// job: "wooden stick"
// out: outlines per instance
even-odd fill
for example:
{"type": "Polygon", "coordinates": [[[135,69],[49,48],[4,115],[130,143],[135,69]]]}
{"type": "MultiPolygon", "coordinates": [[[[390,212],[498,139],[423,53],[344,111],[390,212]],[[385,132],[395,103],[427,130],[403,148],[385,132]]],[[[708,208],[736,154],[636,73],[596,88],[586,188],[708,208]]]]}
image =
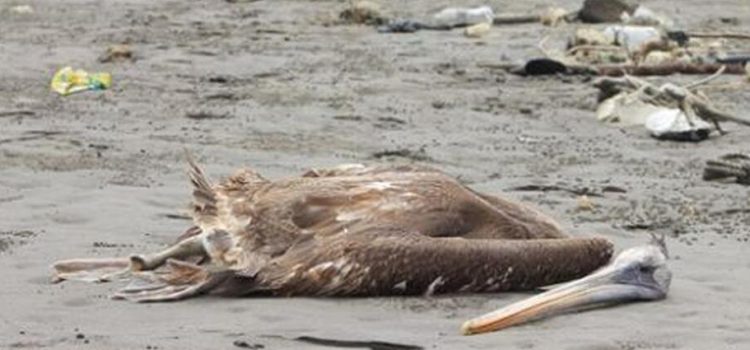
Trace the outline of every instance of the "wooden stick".
{"type": "Polygon", "coordinates": [[[691,89],[707,83],[719,77],[726,70],[726,66],[722,65],[720,69],[710,76],[696,81],[683,86],[687,89],[691,89]]]}
{"type": "Polygon", "coordinates": [[[516,68],[519,66],[517,63],[509,63],[511,62],[503,63],[482,62],[478,62],[477,61],[476,66],[480,68],[492,69],[503,70],[508,70],[516,68]]]}
{"type": "MultiPolygon", "coordinates": [[[[625,74],[637,76],[659,76],[675,74],[712,74],[720,69],[723,65],[719,64],[698,64],[679,62],[677,63],[671,63],[655,65],[604,65],[594,66],[599,75],[608,76],[621,76],[625,74]]],[[[738,64],[729,65],[727,64],[723,74],[733,74],[744,75],[746,72],[743,66],[738,64]]]]}
{"type": "Polygon", "coordinates": [[[699,115],[708,117],[708,118],[721,121],[731,121],[743,125],[750,126],[750,120],[729,114],[725,112],[719,110],[715,108],[701,99],[693,98],[691,95],[688,100],[696,109],[699,115]]]}
{"type": "Polygon", "coordinates": [[[702,38],[722,38],[735,39],[750,40],[750,34],[740,33],[723,33],[715,32],[717,33],[711,32],[689,32],[685,34],[689,37],[702,38]]]}
{"type": "Polygon", "coordinates": [[[8,110],[6,111],[0,111],[0,117],[21,116],[34,116],[36,112],[29,110],[8,110]]]}
{"type": "Polygon", "coordinates": [[[566,52],[566,55],[570,55],[574,54],[579,51],[627,51],[623,47],[615,46],[593,45],[579,45],[574,47],[573,47],[566,52]]]}
{"type": "Polygon", "coordinates": [[[502,16],[496,16],[493,20],[493,25],[510,25],[517,24],[536,23],[540,22],[541,19],[539,15],[506,15],[502,16]]]}
{"type": "Polygon", "coordinates": [[[736,82],[729,82],[717,84],[713,84],[702,88],[701,90],[705,92],[706,91],[730,91],[748,88],[748,83],[744,81],[736,82]]]}

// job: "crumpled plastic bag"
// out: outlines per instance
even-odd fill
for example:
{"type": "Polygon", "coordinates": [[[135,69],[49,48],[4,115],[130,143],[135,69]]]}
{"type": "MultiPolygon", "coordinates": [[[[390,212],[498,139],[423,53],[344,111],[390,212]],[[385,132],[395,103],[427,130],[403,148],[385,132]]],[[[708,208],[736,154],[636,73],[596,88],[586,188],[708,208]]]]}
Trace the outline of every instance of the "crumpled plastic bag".
{"type": "Polygon", "coordinates": [[[74,70],[70,67],[64,67],[56,72],[52,79],[50,86],[52,90],[64,96],[79,92],[91,90],[104,90],[111,87],[112,81],[111,73],[95,73],[91,74],[83,70],[74,70]]]}
{"type": "Polygon", "coordinates": [[[597,108],[597,119],[602,122],[614,124],[625,127],[639,125],[645,125],[650,115],[661,110],[662,108],[642,101],[639,97],[630,94],[622,93],[601,102],[597,108]]]}
{"type": "Polygon", "coordinates": [[[634,26],[628,25],[624,26],[620,25],[613,25],[605,28],[602,32],[609,42],[612,42],[626,48],[631,51],[635,51],[640,49],[642,45],[648,42],[662,40],[662,33],[658,28],[643,26],[634,26]]]}
{"type": "Polygon", "coordinates": [[[437,13],[432,16],[432,26],[439,27],[451,28],[459,26],[468,26],[480,23],[492,23],[494,19],[495,15],[491,7],[487,6],[481,6],[474,8],[464,8],[452,7],[446,8],[437,13]]]}
{"type": "Polygon", "coordinates": [[[674,27],[674,22],[668,17],[656,13],[650,9],[643,6],[638,6],[632,15],[624,11],[621,16],[621,20],[624,24],[647,26],[657,26],[668,29],[674,27]]]}
{"type": "Polygon", "coordinates": [[[650,132],[652,136],[658,139],[697,142],[707,139],[711,131],[711,125],[701,119],[695,118],[691,121],[682,110],[671,108],[662,108],[662,109],[651,113],[647,118],[645,126],[650,132]]]}

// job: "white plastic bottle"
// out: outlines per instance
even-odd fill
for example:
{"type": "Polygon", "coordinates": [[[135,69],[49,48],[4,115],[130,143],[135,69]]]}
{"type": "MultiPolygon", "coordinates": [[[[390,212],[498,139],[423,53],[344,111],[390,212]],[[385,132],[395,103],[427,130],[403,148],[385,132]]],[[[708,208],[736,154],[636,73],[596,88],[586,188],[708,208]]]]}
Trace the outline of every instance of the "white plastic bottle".
{"type": "Polygon", "coordinates": [[[462,8],[452,7],[446,8],[433,15],[431,25],[438,27],[446,27],[451,28],[459,26],[468,26],[480,23],[492,23],[495,16],[491,7],[487,6],[480,6],[482,7],[470,8],[462,8]]]}

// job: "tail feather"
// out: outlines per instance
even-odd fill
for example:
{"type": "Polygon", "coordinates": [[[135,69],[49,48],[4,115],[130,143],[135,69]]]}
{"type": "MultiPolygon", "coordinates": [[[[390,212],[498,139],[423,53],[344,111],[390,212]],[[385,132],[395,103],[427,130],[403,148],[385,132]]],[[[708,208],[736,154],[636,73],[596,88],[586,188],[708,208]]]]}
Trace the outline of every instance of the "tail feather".
{"type": "Polygon", "coordinates": [[[217,198],[216,193],[209,181],[190,153],[186,151],[186,156],[189,167],[188,173],[193,189],[193,197],[195,214],[202,217],[211,216],[215,216],[217,212],[217,198]]]}
{"type": "Polygon", "coordinates": [[[188,298],[205,293],[224,281],[231,276],[231,271],[210,271],[203,267],[186,262],[169,259],[164,268],[159,270],[139,272],[135,273],[129,285],[114,294],[114,299],[125,299],[137,302],[155,302],[174,301],[188,298]]]}

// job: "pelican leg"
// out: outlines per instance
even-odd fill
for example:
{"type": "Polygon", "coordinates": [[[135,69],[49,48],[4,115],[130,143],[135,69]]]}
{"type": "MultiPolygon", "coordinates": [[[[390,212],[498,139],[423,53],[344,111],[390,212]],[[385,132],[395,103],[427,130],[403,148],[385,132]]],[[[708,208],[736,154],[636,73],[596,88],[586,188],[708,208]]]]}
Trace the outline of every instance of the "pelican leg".
{"type": "Polygon", "coordinates": [[[134,255],[130,256],[130,266],[133,271],[153,270],[165,264],[168,259],[181,259],[193,256],[207,256],[201,235],[196,235],[179,242],[160,252],[154,254],[144,255],[134,255]]]}

